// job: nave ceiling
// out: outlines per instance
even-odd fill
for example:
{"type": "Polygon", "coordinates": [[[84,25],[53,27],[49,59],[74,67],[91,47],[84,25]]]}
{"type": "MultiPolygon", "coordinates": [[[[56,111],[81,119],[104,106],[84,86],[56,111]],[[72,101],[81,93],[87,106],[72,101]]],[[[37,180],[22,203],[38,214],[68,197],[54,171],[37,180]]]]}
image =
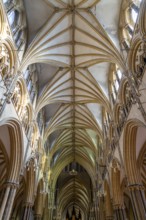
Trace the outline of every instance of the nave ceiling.
{"type": "Polygon", "coordinates": [[[27,42],[25,52],[20,65],[20,71],[25,72],[29,65],[35,65],[36,69],[38,88],[38,97],[35,108],[35,119],[41,110],[44,110],[45,120],[45,129],[43,139],[48,157],[48,162],[50,169],[49,180],[53,187],[57,186],[60,192],[59,196],[60,202],[64,193],[66,193],[66,202],[61,202],[62,206],[59,210],[71,209],[73,204],[82,210],[89,209],[93,194],[90,190],[90,184],[93,184],[95,189],[99,184],[102,177],[95,178],[97,163],[102,163],[100,156],[105,154],[104,150],[105,140],[103,138],[104,127],[103,126],[103,118],[107,111],[110,118],[113,119],[113,113],[111,109],[110,84],[110,77],[114,64],[122,72],[126,71],[124,58],[120,50],[119,27],[119,18],[122,0],[117,0],[23,0],[24,4],[27,21],[27,42]],[[64,169],[69,169],[67,177],[64,177],[64,169]],[[79,171],[75,174],[69,172],[76,170],[79,171]]]}
{"type": "Polygon", "coordinates": [[[94,172],[96,171],[96,161],[99,160],[99,154],[102,150],[104,145],[102,121],[104,112],[108,112],[111,118],[112,116],[109,93],[109,77],[111,64],[116,64],[123,71],[125,68],[123,58],[119,52],[119,47],[118,29],[121,0],[111,0],[107,2],[107,0],[63,0],[24,0],[26,12],[28,29],[28,44],[21,66],[21,70],[25,70],[29,64],[36,64],[38,76],[39,97],[36,106],[36,117],[40,110],[44,109],[46,121],[46,127],[44,135],[44,144],[47,140],[47,146],[48,158],[52,171],[50,178],[56,183],[58,175],[67,186],[58,186],[58,188],[67,194],[66,202],[64,208],[70,205],[79,204],[81,210],[89,209],[89,199],[92,193],[89,190],[88,180],[92,180],[92,184],[95,184],[94,172]],[[77,163],[85,169],[86,175],[83,174],[83,184],[81,180],[82,172],[78,172],[77,176],[72,177],[68,172],[68,179],[64,180],[62,170],[71,163],[77,163]]]}
{"type": "Polygon", "coordinates": [[[146,184],[145,166],[146,158],[146,142],[145,133],[146,111],[145,92],[146,80],[145,69],[146,63],[145,16],[146,0],[0,0],[0,138],[0,170],[2,174],[0,180],[0,202],[2,209],[0,213],[0,218],[27,219],[57,219],[76,220],[99,219],[108,219],[119,218],[119,212],[121,219],[144,219],[145,214],[144,191],[146,184]]]}

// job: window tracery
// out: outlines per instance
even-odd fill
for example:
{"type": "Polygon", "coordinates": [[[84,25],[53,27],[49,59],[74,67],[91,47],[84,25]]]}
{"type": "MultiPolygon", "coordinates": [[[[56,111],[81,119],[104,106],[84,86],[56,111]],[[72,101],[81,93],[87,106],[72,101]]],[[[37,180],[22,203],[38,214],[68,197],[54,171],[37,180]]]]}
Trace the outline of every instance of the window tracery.
{"type": "Polygon", "coordinates": [[[29,94],[31,102],[33,103],[35,98],[36,97],[38,92],[37,91],[37,86],[38,88],[37,83],[37,73],[36,69],[34,65],[32,65],[28,67],[24,74],[24,79],[25,77],[27,87],[29,94]]]}
{"type": "Polygon", "coordinates": [[[132,104],[135,103],[135,100],[128,82],[126,82],[123,87],[122,92],[123,90],[123,100],[119,107],[118,106],[117,113],[117,120],[116,118],[117,125],[117,129],[119,136],[124,126],[124,124],[126,121],[131,108],[132,104]]]}
{"type": "Polygon", "coordinates": [[[13,0],[3,0],[3,2],[7,9],[9,9],[13,4],[13,0]]]}
{"type": "Polygon", "coordinates": [[[132,1],[131,0],[129,4],[129,2],[124,3],[128,6],[124,7],[123,13],[123,17],[124,17],[122,21],[121,20],[122,26],[122,45],[123,49],[127,51],[128,52],[130,45],[131,40],[133,36],[134,32],[135,25],[137,21],[141,0],[136,1],[136,0],[132,1]]]}
{"type": "MultiPolygon", "coordinates": [[[[124,88],[124,98],[123,105],[120,105],[119,109],[118,110],[118,116],[119,114],[118,122],[123,129],[124,118],[128,115],[126,110],[127,106],[128,106],[128,110],[133,100],[133,98],[128,84],[128,82],[124,88]]],[[[112,95],[115,92],[114,96],[113,103],[115,102],[117,97],[120,86],[122,75],[121,71],[116,66],[113,72],[113,80],[111,80],[112,95]]],[[[37,91],[36,88],[36,80],[33,78],[35,74],[35,71],[31,70],[30,71],[30,76],[29,73],[29,68],[27,73],[27,71],[26,75],[29,74],[28,78],[26,77],[28,85],[27,84],[30,95],[30,98],[33,100],[34,95],[33,90],[37,91]]],[[[110,146],[108,141],[106,142],[106,146],[104,146],[104,142],[100,141],[101,142],[97,145],[99,148],[96,153],[98,154],[99,158],[99,163],[97,169],[98,171],[100,164],[102,168],[107,168],[104,161],[105,153],[103,148],[107,146],[107,149],[110,146]]],[[[22,118],[22,122],[26,131],[28,130],[30,121],[29,114],[30,109],[28,105],[24,107],[23,111],[21,111],[22,118]]],[[[37,139],[38,135],[36,129],[37,131],[37,122],[36,124],[36,128],[34,125],[32,135],[30,138],[30,146],[32,150],[34,153],[38,145],[38,141],[37,139]]],[[[108,112],[104,111],[104,117],[103,122],[104,120],[105,130],[106,134],[108,134],[109,130],[115,129],[109,124],[113,124],[111,122],[111,118],[108,112]]],[[[42,132],[43,127],[42,129],[43,123],[42,125],[43,112],[41,111],[38,116],[38,124],[40,131],[41,134],[42,132]]],[[[58,151],[54,157],[51,163],[55,163],[55,162],[61,154],[61,150],[60,152],[58,151]]],[[[117,173],[119,169],[118,164],[114,165],[114,160],[113,163],[113,167],[112,167],[115,173],[117,173]]],[[[114,150],[117,146],[117,142],[111,144],[111,148],[114,152],[114,150]]],[[[50,193],[53,198],[53,189],[52,189],[49,184],[49,190],[48,194],[50,193]]],[[[111,162],[113,158],[113,154],[109,154],[109,163],[111,162]]],[[[81,168],[78,166],[81,166],[77,164],[76,168],[78,172],[81,172],[81,168]]],[[[95,181],[101,181],[99,173],[94,177],[99,178],[98,180],[95,181]]],[[[67,167],[68,172],[73,171],[71,170],[75,167],[68,168],[70,167],[67,167]]],[[[17,94],[15,98],[14,96],[14,102],[16,97],[16,106],[18,101],[18,99],[17,101],[18,95],[17,94]]],[[[49,173],[49,178],[50,182],[54,182],[53,181],[52,175],[50,179],[50,175],[49,173]]],[[[104,173],[102,172],[101,171],[101,176],[105,179],[104,173]]],[[[114,131],[111,131],[112,134],[111,137],[114,137],[114,131]]],[[[35,165],[33,163],[32,169],[36,169],[35,165]]],[[[138,58],[144,60],[146,57],[141,58],[141,56],[138,58]]],[[[39,170],[41,164],[38,161],[39,170]]],[[[45,143],[48,143],[45,145],[49,145],[49,141],[45,143]]],[[[20,82],[20,90],[22,84],[20,82]]],[[[21,91],[17,91],[19,95],[21,91]]],[[[50,148],[54,145],[50,145],[50,148]]],[[[46,148],[49,148],[49,146],[46,146],[46,148]]],[[[21,99],[22,97],[24,95],[21,95],[21,99]]],[[[45,191],[41,191],[41,193],[43,192],[45,191]]],[[[105,198],[103,200],[107,198],[105,196],[105,198]]],[[[127,143],[129,143],[128,140],[127,143]]],[[[111,151],[108,152],[111,153],[111,151]]],[[[18,31],[17,34],[19,33],[18,31]]],[[[131,34],[132,36],[132,31],[131,34]]],[[[49,171],[50,173],[50,168],[49,171]]],[[[47,173],[48,169],[46,172],[47,173]]]]}
{"type": "Polygon", "coordinates": [[[14,38],[15,44],[18,49],[23,46],[26,40],[25,31],[24,25],[25,26],[23,19],[23,14],[21,9],[19,7],[19,10],[17,9],[18,7],[16,9],[15,6],[15,2],[12,0],[3,0],[5,6],[7,11],[8,21],[9,19],[9,24],[11,28],[12,33],[14,38]]]}
{"type": "Polygon", "coordinates": [[[111,89],[111,96],[113,104],[115,103],[117,97],[120,84],[122,76],[122,74],[120,70],[117,65],[115,65],[113,71],[112,69],[112,74],[110,83],[111,89]]]}

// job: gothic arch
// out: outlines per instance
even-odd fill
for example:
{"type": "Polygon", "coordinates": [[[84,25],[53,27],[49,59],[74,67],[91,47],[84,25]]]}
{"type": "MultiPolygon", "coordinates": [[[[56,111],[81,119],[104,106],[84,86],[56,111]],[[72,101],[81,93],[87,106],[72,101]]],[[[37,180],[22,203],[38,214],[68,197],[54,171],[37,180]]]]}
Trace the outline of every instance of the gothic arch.
{"type": "Polygon", "coordinates": [[[21,217],[23,208],[24,207],[25,197],[26,184],[24,176],[20,176],[19,187],[16,192],[15,200],[14,200],[12,212],[11,216],[12,220],[13,218],[16,219],[20,219],[22,216],[21,217]]]}
{"type": "Polygon", "coordinates": [[[7,35],[5,39],[2,40],[2,45],[3,43],[6,47],[8,51],[10,58],[10,63],[9,61],[10,65],[10,72],[11,70],[10,74],[13,75],[15,74],[13,73],[16,73],[18,69],[18,61],[15,47],[13,42],[12,41],[11,37],[7,35]]]}
{"type": "Polygon", "coordinates": [[[7,127],[8,125],[9,135],[10,135],[11,147],[10,152],[11,150],[10,163],[10,167],[8,181],[10,181],[14,182],[19,183],[19,177],[22,165],[23,159],[23,138],[21,124],[16,119],[8,118],[9,119],[5,119],[0,122],[0,126],[6,125],[7,127]]]}
{"type": "MultiPolygon", "coordinates": [[[[146,142],[145,142],[140,151],[137,161],[137,166],[141,176],[141,180],[144,187],[143,189],[146,190],[146,146],[146,142]]],[[[146,191],[145,192],[145,197],[146,195],[146,191]]]]}
{"type": "Polygon", "coordinates": [[[7,152],[3,143],[1,139],[0,140],[0,166],[1,164],[0,169],[0,174],[1,172],[0,181],[0,201],[2,198],[2,191],[5,186],[6,181],[7,179],[9,168],[9,160],[7,152]]]}
{"type": "Polygon", "coordinates": [[[136,65],[136,58],[138,50],[142,42],[142,38],[141,40],[139,36],[138,36],[134,39],[133,40],[131,46],[131,50],[129,51],[128,58],[128,62],[129,68],[131,72],[135,73],[137,72],[136,65]]]}
{"type": "Polygon", "coordinates": [[[146,31],[146,22],[145,24],[146,18],[146,10],[145,12],[146,5],[146,1],[142,1],[141,5],[142,3],[141,7],[140,14],[139,22],[140,26],[140,29],[141,35],[145,37],[146,31]]]}
{"type": "Polygon", "coordinates": [[[123,145],[124,143],[123,150],[124,162],[125,164],[126,172],[128,180],[129,183],[132,184],[136,183],[140,183],[140,173],[139,173],[136,161],[136,138],[137,128],[144,125],[141,121],[137,120],[129,120],[126,124],[124,130],[124,140],[123,145]]]}

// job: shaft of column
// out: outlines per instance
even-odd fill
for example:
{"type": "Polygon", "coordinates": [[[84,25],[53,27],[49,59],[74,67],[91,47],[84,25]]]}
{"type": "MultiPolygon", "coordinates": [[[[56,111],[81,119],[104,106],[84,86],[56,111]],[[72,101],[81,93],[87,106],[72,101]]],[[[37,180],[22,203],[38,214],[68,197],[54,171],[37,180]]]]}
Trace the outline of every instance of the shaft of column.
{"type": "Polygon", "coordinates": [[[34,220],[41,220],[42,216],[40,215],[35,215],[34,218],[34,220]]]}
{"type": "Polygon", "coordinates": [[[146,219],[146,201],[144,193],[144,189],[143,186],[142,186],[135,184],[136,185],[132,185],[128,186],[129,192],[130,190],[130,195],[133,209],[134,215],[136,220],[141,220],[146,219]]]}
{"type": "Polygon", "coordinates": [[[12,183],[8,184],[6,189],[4,197],[1,205],[0,214],[0,220],[8,220],[10,217],[13,205],[14,199],[15,199],[16,191],[17,187],[18,187],[15,183],[12,183]]]}
{"type": "Polygon", "coordinates": [[[49,209],[47,207],[44,209],[43,220],[48,220],[49,213],[49,209]]]}
{"type": "Polygon", "coordinates": [[[126,214],[125,207],[123,206],[117,205],[114,207],[115,217],[116,215],[116,220],[125,220],[126,218],[126,214]]]}
{"type": "Polygon", "coordinates": [[[31,203],[27,203],[27,205],[26,203],[23,209],[22,220],[29,220],[30,214],[32,208],[32,204],[31,203]]]}

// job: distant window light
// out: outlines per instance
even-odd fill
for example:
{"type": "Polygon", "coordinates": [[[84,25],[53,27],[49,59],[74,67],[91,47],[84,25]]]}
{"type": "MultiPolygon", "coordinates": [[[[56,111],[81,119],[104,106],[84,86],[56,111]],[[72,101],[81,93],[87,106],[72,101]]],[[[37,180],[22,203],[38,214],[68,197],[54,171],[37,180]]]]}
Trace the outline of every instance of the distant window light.
{"type": "Polygon", "coordinates": [[[116,100],[116,96],[114,86],[112,84],[112,92],[114,100],[116,100]]]}
{"type": "Polygon", "coordinates": [[[119,68],[118,70],[117,68],[117,74],[120,80],[122,77],[122,73],[119,68]]]}
{"type": "Polygon", "coordinates": [[[126,25],[128,26],[126,27],[129,35],[130,35],[130,39],[132,37],[133,33],[133,31],[134,27],[130,25],[126,25]]]}
{"type": "Polygon", "coordinates": [[[11,0],[3,0],[3,3],[5,4],[9,4],[13,1],[11,0]]]}
{"type": "Polygon", "coordinates": [[[8,15],[8,19],[9,19],[10,26],[12,26],[13,22],[14,24],[15,16],[15,11],[11,11],[8,15]]]}
{"type": "Polygon", "coordinates": [[[119,86],[119,84],[117,80],[115,80],[115,87],[118,92],[119,86]]]}
{"type": "Polygon", "coordinates": [[[136,23],[137,18],[138,14],[137,13],[133,8],[131,12],[132,18],[134,23],[136,23]]]}

